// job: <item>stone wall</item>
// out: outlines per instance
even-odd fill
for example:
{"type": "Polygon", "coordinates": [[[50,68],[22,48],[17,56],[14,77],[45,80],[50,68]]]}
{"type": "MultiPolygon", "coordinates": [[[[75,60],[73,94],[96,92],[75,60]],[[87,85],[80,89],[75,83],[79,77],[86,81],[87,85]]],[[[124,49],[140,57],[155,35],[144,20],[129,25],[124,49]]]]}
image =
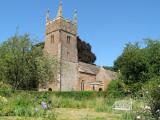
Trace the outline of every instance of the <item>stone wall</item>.
{"type": "Polygon", "coordinates": [[[82,85],[81,87],[82,82],[84,82],[84,90],[90,91],[88,90],[93,90],[93,86],[89,84],[95,82],[96,82],[96,75],[98,72],[99,68],[95,65],[87,64],[88,63],[79,62],[79,66],[78,64],[79,68],[78,67],[79,75],[79,87],[78,85],[80,91],[82,88],[81,89],[82,85]]]}
{"type": "Polygon", "coordinates": [[[107,70],[102,67],[99,69],[99,71],[96,76],[96,81],[102,81],[103,83],[102,89],[105,90],[106,90],[108,86],[112,79],[113,80],[117,78],[117,74],[115,72],[108,70],[107,70]]]}
{"type": "Polygon", "coordinates": [[[90,74],[79,72],[79,86],[76,87],[79,87],[79,90],[83,90],[81,87],[82,81],[84,84],[84,89],[85,91],[89,91],[93,90],[93,86],[89,84],[96,81],[96,75],[90,74]]]}
{"type": "Polygon", "coordinates": [[[61,42],[62,46],[61,44],[62,47],[61,58],[63,61],[67,61],[71,62],[76,63],[78,62],[78,58],[77,47],[77,39],[75,35],[68,33],[64,31],[61,31],[60,36],[61,42]],[[67,37],[70,37],[70,41],[67,41],[67,37]]]}
{"type": "Polygon", "coordinates": [[[61,90],[64,91],[77,91],[78,89],[77,84],[78,86],[78,63],[69,62],[65,61],[62,62],[61,73],[61,90]]]}

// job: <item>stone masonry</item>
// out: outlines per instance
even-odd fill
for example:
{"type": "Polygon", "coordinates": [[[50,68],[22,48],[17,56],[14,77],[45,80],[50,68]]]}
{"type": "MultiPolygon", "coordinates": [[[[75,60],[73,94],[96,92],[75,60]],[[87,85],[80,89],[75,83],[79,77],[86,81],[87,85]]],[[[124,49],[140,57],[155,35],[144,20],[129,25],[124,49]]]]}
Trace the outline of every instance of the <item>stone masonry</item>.
{"type": "Polygon", "coordinates": [[[60,3],[58,10],[57,16],[54,20],[50,20],[49,15],[49,10],[46,17],[46,36],[45,41],[44,52],[48,54],[49,56],[53,56],[57,58],[59,60],[60,64],[59,72],[58,72],[56,80],[58,82],[50,83],[45,86],[39,88],[40,91],[46,91],[50,90],[55,91],[83,91],[97,90],[95,91],[101,90],[105,90],[110,81],[116,78],[116,73],[109,71],[108,71],[101,67],[94,65],[88,64],[78,61],[77,42],[77,13],[75,10],[73,21],[65,19],[62,15],[62,3],[60,3]]]}

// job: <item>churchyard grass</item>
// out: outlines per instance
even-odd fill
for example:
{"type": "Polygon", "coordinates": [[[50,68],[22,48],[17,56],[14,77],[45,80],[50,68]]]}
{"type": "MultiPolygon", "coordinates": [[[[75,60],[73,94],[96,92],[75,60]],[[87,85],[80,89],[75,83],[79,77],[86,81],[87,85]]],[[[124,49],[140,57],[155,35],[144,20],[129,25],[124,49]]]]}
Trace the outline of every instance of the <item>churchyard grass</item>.
{"type": "MultiPolygon", "coordinates": [[[[2,119],[9,120],[48,120],[80,120],[132,120],[132,115],[128,112],[121,111],[117,112],[112,109],[114,102],[120,99],[124,99],[124,98],[116,98],[106,97],[106,93],[104,92],[54,92],[50,92],[18,91],[13,91],[5,92],[7,91],[2,92],[1,90],[0,95],[1,96],[5,97],[6,100],[7,98],[7,102],[3,104],[0,108],[0,120],[4,120],[2,119]]],[[[125,99],[129,99],[130,98],[126,98],[125,99]]],[[[135,104],[137,104],[136,101],[135,104]]]]}

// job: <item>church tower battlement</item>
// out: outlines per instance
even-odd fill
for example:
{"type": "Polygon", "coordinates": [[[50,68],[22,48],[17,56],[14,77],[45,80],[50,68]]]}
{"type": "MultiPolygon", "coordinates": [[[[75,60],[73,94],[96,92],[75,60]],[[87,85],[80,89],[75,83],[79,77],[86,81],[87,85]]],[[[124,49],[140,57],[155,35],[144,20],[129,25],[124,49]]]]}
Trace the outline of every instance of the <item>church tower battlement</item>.
{"type": "Polygon", "coordinates": [[[64,60],[72,62],[78,62],[77,47],[77,13],[75,10],[73,21],[72,20],[68,20],[64,18],[63,19],[62,12],[62,3],[60,3],[57,14],[56,18],[54,20],[50,20],[50,13],[48,10],[46,17],[46,38],[45,51],[46,51],[50,54],[64,60]]]}

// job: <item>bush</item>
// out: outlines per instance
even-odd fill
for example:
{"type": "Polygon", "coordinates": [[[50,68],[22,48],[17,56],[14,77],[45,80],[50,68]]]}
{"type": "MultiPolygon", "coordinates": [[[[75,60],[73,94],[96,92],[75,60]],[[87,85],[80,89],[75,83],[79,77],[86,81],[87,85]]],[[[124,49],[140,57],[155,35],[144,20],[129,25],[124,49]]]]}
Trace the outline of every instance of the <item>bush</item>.
{"type": "Polygon", "coordinates": [[[12,86],[8,84],[6,84],[2,82],[0,82],[0,95],[3,96],[10,96],[12,91],[12,86]]]}
{"type": "Polygon", "coordinates": [[[160,77],[158,76],[156,76],[152,78],[147,82],[143,85],[143,88],[147,90],[151,90],[155,88],[156,85],[157,87],[158,83],[160,86],[160,77]]]}
{"type": "Polygon", "coordinates": [[[123,97],[127,94],[128,90],[128,87],[122,82],[124,81],[118,80],[115,80],[111,81],[111,82],[108,87],[106,91],[107,91],[107,96],[114,97],[123,97]]]}
{"type": "Polygon", "coordinates": [[[151,110],[152,115],[158,120],[160,119],[160,86],[156,88],[151,91],[151,98],[150,102],[151,110]]]}
{"type": "Polygon", "coordinates": [[[8,90],[12,89],[12,86],[8,84],[6,84],[2,82],[0,82],[0,89],[3,90],[8,90]]]}

